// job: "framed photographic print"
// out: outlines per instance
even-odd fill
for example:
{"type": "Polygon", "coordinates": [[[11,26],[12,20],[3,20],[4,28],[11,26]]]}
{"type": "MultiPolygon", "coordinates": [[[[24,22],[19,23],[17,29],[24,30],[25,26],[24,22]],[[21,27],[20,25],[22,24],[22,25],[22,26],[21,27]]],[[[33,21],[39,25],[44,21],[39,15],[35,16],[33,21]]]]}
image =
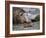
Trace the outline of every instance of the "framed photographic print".
{"type": "Polygon", "coordinates": [[[6,11],[5,15],[6,19],[6,24],[5,28],[6,26],[5,31],[5,36],[8,37],[14,37],[23,36],[27,36],[40,35],[44,35],[44,34],[45,30],[44,32],[45,28],[44,30],[45,26],[44,28],[45,20],[45,12],[43,11],[45,11],[44,7],[45,9],[44,4],[45,3],[39,3],[31,2],[27,2],[13,1],[6,1],[5,6],[6,4],[5,8],[6,6],[6,11]]]}

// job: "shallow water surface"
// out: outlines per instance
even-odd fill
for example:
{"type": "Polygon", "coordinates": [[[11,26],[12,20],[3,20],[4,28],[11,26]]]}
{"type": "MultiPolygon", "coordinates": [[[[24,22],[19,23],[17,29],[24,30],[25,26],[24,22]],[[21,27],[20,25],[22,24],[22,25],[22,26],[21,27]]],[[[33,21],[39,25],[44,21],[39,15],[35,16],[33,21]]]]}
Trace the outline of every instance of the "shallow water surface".
{"type": "Polygon", "coordinates": [[[33,25],[28,27],[24,27],[24,24],[19,24],[15,25],[17,24],[13,25],[13,31],[17,31],[24,30],[39,30],[40,28],[40,22],[33,22],[33,25]]]}

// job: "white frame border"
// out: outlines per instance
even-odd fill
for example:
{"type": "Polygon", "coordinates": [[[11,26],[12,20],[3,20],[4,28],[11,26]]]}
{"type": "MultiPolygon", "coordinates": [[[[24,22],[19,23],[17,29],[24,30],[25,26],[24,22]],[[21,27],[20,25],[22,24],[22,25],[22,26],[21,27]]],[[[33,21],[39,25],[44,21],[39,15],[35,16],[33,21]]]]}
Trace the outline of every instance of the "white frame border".
{"type": "Polygon", "coordinates": [[[38,6],[32,5],[24,5],[14,4],[10,4],[10,34],[17,34],[28,33],[35,33],[42,32],[42,25],[43,20],[42,17],[43,19],[42,14],[43,16],[42,8],[43,10],[42,6],[38,6]],[[40,10],[40,30],[27,30],[25,31],[26,30],[18,31],[13,31],[12,28],[12,24],[13,26],[12,21],[12,8],[14,7],[23,7],[34,8],[39,8],[40,10]]]}

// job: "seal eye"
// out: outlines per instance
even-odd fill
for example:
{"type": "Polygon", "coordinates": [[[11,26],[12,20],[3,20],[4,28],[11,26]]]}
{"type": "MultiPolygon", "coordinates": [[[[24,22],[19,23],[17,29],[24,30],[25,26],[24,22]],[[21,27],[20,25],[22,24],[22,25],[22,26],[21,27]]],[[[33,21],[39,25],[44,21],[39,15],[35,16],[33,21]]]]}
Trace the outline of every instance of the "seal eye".
{"type": "Polygon", "coordinates": [[[23,14],[23,12],[21,12],[17,15],[22,16],[23,14]]]}

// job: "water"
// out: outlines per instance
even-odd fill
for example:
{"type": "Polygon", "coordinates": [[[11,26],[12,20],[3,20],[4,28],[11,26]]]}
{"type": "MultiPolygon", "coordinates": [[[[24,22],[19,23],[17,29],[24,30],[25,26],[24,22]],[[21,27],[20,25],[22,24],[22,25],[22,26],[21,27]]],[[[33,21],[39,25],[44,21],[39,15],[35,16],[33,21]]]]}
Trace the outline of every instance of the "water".
{"type": "Polygon", "coordinates": [[[40,22],[39,21],[37,22],[33,22],[33,25],[29,27],[24,28],[24,24],[17,24],[16,26],[16,23],[13,27],[13,31],[17,31],[26,30],[39,30],[40,28],[40,22]]]}

